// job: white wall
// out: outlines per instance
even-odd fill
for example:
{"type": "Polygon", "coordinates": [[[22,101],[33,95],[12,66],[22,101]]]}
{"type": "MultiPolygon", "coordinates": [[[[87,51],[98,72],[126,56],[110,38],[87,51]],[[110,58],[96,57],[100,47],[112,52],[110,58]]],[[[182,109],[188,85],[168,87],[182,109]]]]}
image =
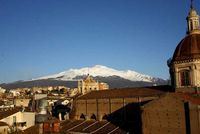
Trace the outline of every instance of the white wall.
{"type": "Polygon", "coordinates": [[[8,134],[8,128],[10,127],[6,126],[0,126],[0,134],[8,134]]]}
{"type": "Polygon", "coordinates": [[[18,112],[14,114],[5,118],[1,119],[0,121],[4,122],[11,126],[12,126],[14,122],[13,123],[14,119],[13,121],[14,116],[16,116],[16,123],[21,122],[26,122],[26,127],[20,128],[19,129],[23,130],[28,128],[34,125],[35,125],[35,113],[31,112],[18,112]]]}

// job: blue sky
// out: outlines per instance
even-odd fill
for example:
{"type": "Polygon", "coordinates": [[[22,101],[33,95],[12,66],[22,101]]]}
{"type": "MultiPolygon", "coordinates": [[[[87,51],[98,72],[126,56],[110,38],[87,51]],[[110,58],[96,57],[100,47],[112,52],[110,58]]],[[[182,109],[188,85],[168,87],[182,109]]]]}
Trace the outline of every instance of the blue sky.
{"type": "MultiPolygon", "coordinates": [[[[0,83],[21,80],[26,80],[56,73],[72,68],[78,68],[97,65],[98,64],[121,70],[126,70],[128,69],[153,76],[168,79],[169,77],[168,68],[166,62],[173,54],[175,48],[181,39],[185,36],[186,30],[186,17],[188,13],[190,4],[190,0],[0,0],[0,83]]],[[[200,0],[194,1],[196,10],[200,12],[200,0]]]]}

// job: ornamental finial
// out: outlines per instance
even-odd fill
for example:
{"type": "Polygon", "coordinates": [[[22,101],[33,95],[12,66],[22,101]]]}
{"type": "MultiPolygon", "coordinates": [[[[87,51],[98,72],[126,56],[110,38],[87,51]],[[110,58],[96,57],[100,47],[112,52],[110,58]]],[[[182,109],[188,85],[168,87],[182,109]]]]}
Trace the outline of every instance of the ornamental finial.
{"type": "Polygon", "coordinates": [[[193,0],[191,0],[190,7],[192,10],[193,8],[193,0]]]}

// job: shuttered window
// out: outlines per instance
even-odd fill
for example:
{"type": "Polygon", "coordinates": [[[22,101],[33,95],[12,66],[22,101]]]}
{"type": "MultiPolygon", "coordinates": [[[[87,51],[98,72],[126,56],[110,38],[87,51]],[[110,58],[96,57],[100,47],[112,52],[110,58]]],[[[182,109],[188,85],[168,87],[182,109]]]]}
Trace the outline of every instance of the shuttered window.
{"type": "Polygon", "coordinates": [[[190,74],[189,70],[183,70],[185,71],[181,71],[180,74],[180,80],[181,84],[180,82],[181,86],[189,86],[191,84],[190,79],[190,74]]]}

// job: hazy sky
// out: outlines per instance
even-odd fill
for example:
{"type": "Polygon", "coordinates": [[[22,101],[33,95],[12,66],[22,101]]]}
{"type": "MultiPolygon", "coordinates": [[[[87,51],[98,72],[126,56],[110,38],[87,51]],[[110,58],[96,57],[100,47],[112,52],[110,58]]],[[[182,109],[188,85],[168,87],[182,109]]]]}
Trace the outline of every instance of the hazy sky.
{"type": "MultiPolygon", "coordinates": [[[[186,17],[188,13],[190,4],[190,0],[0,0],[0,83],[6,82],[10,82],[18,80],[26,80],[56,73],[72,68],[90,67],[98,64],[107,66],[115,69],[124,70],[128,69],[153,76],[160,77],[165,79],[169,78],[168,68],[166,63],[167,59],[171,57],[179,41],[185,36],[186,30],[186,17]]],[[[200,12],[200,0],[194,0],[196,10],[200,12]]]]}

